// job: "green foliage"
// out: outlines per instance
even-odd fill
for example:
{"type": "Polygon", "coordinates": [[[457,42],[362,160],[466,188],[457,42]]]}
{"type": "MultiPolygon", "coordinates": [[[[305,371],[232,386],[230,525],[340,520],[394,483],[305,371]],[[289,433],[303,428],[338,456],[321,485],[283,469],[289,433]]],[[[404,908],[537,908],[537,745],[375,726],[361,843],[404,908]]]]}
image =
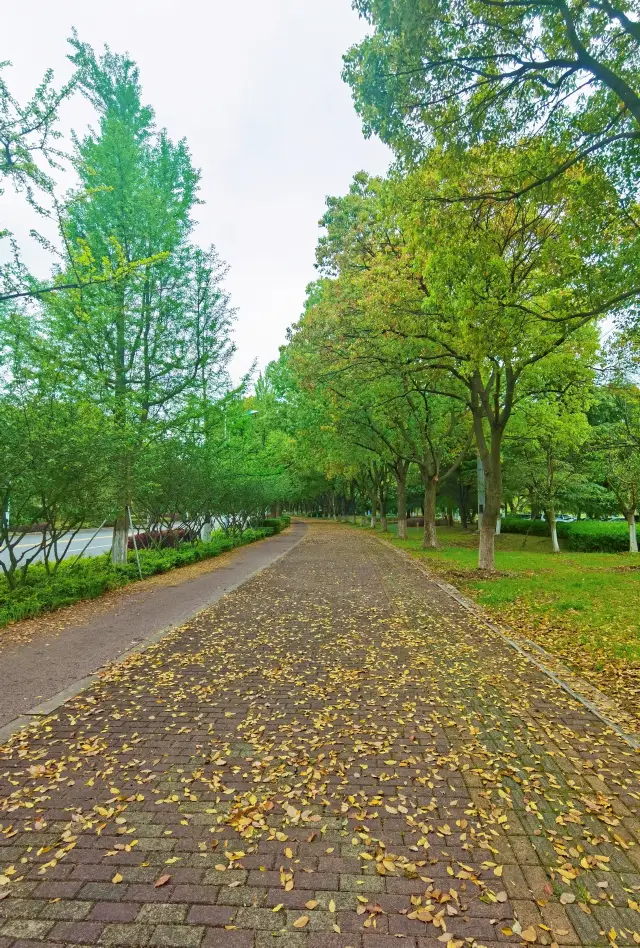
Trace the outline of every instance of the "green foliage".
{"type": "MultiPolygon", "coordinates": [[[[530,187],[594,154],[616,174],[624,190],[632,185],[639,158],[640,96],[640,37],[635,6],[630,2],[614,5],[596,0],[559,2],[480,3],[464,0],[454,5],[425,0],[355,0],[355,6],[374,30],[345,56],[345,73],[367,133],[376,132],[401,155],[418,158],[436,141],[468,147],[482,141],[502,141],[515,148],[544,135],[547,143],[563,144],[564,156],[547,149],[530,168],[530,187]]],[[[498,193],[508,196],[518,190],[518,184],[507,178],[498,185],[498,193]]]]}
{"type": "Polygon", "coordinates": [[[602,521],[584,520],[573,522],[570,526],[567,537],[568,549],[572,551],[587,552],[605,552],[610,553],[629,551],[629,527],[626,522],[616,521],[612,522],[602,521]]]}
{"type": "MultiPolygon", "coordinates": [[[[139,574],[135,554],[130,552],[126,565],[113,567],[107,555],[84,558],[76,562],[64,562],[53,578],[39,564],[32,567],[25,583],[16,589],[10,589],[7,583],[0,580],[0,627],[12,622],[64,607],[80,600],[96,598],[108,591],[138,580],[139,574]]],[[[139,552],[141,571],[144,578],[180,567],[194,564],[234,548],[264,538],[268,531],[259,528],[247,530],[234,539],[216,533],[208,543],[184,544],[177,548],[154,550],[143,550],[139,552]]]]}
{"type": "MultiPolygon", "coordinates": [[[[616,521],[581,520],[569,522],[557,522],[557,532],[560,539],[566,541],[566,548],[571,551],[587,553],[608,553],[627,552],[629,548],[629,527],[626,522],[616,521]]],[[[516,534],[535,537],[550,537],[549,523],[541,519],[533,520],[514,517],[504,517],[501,522],[501,532],[508,534],[516,534]]]]}
{"type": "MultiPolygon", "coordinates": [[[[546,521],[539,519],[530,519],[514,517],[502,517],[500,527],[501,533],[526,535],[527,536],[541,536],[550,537],[550,532],[549,525],[546,521]]],[[[558,527],[562,526],[558,523],[558,527]]]]}

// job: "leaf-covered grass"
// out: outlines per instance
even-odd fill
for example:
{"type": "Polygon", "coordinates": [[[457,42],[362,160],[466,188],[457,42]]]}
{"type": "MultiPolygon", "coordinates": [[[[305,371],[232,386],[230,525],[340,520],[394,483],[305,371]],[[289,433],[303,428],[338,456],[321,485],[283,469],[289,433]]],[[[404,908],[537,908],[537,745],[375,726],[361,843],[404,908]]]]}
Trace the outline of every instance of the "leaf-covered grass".
{"type": "Polygon", "coordinates": [[[552,553],[549,538],[504,534],[496,538],[496,576],[477,571],[477,534],[457,528],[438,527],[439,550],[433,551],[421,550],[421,529],[410,529],[408,541],[400,541],[391,534],[391,541],[424,561],[426,565],[482,605],[492,616],[556,654],[603,690],[616,695],[637,714],[640,706],[640,556],[624,553],[552,553]]]}
{"type": "MultiPolygon", "coordinates": [[[[94,599],[108,591],[139,580],[140,576],[134,552],[129,552],[127,566],[113,567],[108,554],[63,562],[54,576],[50,576],[42,565],[36,564],[31,567],[25,583],[15,590],[10,590],[4,578],[0,578],[0,629],[10,623],[55,610],[82,600],[94,599]]],[[[246,530],[241,536],[234,538],[215,533],[208,543],[184,544],[179,547],[139,551],[142,578],[148,577],[217,556],[235,547],[261,539],[275,532],[272,526],[255,530],[246,530]]]]}

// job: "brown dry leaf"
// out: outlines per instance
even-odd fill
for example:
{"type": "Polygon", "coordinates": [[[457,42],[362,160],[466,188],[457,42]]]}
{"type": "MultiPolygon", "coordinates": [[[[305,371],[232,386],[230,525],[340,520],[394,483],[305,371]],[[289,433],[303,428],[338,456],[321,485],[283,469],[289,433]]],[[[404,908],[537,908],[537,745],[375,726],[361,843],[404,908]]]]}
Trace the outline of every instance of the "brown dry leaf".
{"type": "Polygon", "coordinates": [[[308,916],[305,915],[300,917],[293,922],[293,927],[299,929],[304,928],[308,924],[309,920],[308,916]]]}
{"type": "Polygon", "coordinates": [[[305,903],[305,907],[309,910],[311,910],[315,909],[318,905],[319,904],[317,900],[313,899],[305,903]]]}
{"type": "Polygon", "coordinates": [[[535,943],[537,939],[537,934],[534,926],[530,926],[523,930],[521,934],[521,938],[528,943],[535,943]]]}
{"type": "Polygon", "coordinates": [[[157,888],[161,887],[165,885],[170,881],[171,877],[169,874],[164,874],[158,878],[154,884],[154,887],[157,888]]]}

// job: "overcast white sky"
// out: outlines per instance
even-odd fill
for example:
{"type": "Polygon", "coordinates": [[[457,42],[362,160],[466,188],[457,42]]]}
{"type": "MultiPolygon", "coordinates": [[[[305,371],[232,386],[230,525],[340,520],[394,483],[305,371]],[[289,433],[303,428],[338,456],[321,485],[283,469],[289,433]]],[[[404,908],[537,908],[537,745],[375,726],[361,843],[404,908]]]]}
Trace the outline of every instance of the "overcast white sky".
{"type": "MultiPolygon", "coordinates": [[[[355,171],[385,172],[390,154],[380,142],[363,138],[348,88],[341,80],[341,55],[365,30],[347,0],[113,0],[106,4],[76,0],[23,0],[16,4],[3,4],[0,58],[14,63],[7,76],[12,90],[21,98],[28,95],[50,65],[59,84],[70,75],[66,41],[72,26],[97,49],[107,42],[116,51],[129,53],[139,64],[145,97],[173,139],[187,137],[196,165],[202,169],[202,197],[207,203],[198,209],[197,239],[203,246],[213,242],[232,268],[227,283],[239,312],[235,336],[239,351],[232,370],[237,378],[257,357],[260,367],[276,356],[287,326],[299,318],[306,284],[314,278],[314,251],[325,195],[344,193],[355,171]]],[[[29,224],[23,202],[6,193],[1,199],[2,223],[17,233],[25,244],[29,224]]],[[[82,131],[92,113],[78,96],[63,110],[64,127],[82,131]]],[[[30,261],[41,270],[46,260],[31,248],[30,261]]]]}

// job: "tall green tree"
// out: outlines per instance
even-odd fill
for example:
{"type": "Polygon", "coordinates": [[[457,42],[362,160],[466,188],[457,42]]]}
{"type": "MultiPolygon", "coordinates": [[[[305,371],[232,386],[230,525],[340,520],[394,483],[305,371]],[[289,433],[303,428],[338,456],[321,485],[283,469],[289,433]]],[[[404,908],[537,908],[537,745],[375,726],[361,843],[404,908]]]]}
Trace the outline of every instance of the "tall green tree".
{"type": "Polygon", "coordinates": [[[107,50],[99,58],[89,46],[74,38],[72,59],[78,71],[80,88],[98,112],[99,127],[76,141],[75,164],[81,181],[80,200],[71,202],[63,225],[68,252],[65,275],[77,274],[80,288],[49,300],[49,328],[58,346],[59,358],[76,370],[78,385],[99,401],[112,418],[119,442],[116,476],[118,486],[112,559],[118,564],[126,559],[128,513],[134,493],[133,457],[146,441],[187,418],[195,394],[224,372],[232,348],[228,340],[232,315],[221,283],[224,272],[214,250],[202,251],[190,243],[199,174],[193,167],[185,141],[173,143],[164,131],[156,129],[152,108],[143,104],[138,69],[130,59],[107,50]],[[110,282],[87,286],[83,277],[97,261],[105,261],[115,276],[110,282]],[[76,256],[73,248],[82,248],[82,257],[76,256]]]}

